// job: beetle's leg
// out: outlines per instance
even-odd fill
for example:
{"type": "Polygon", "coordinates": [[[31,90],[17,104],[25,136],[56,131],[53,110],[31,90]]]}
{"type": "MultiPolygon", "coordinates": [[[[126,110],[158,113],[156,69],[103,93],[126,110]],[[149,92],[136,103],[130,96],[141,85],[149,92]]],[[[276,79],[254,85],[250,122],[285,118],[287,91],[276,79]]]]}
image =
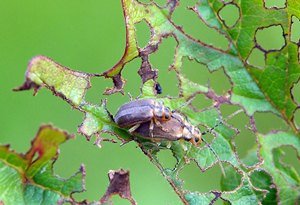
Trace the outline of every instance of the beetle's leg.
{"type": "Polygon", "coordinates": [[[135,125],[128,130],[130,133],[133,133],[140,125],[141,124],[137,124],[135,125]]]}
{"type": "Polygon", "coordinates": [[[150,131],[150,136],[153,137],[153,133],[152,133],[154,126],[154,124],[159,127],[162,131],[167,132],[169,132],[169,130],[164,127],[161,123],[161,122],[157,120],[155,118],[151,121],[149,129],[150,131]]]}
{"type": "Polygon", "coordinates": [[[154,124],[155,123],[156,125],[155,120],[151,120],[150,122],[149,129],[150,137],[153,138],[153,134],[154,124]]]}
{"type": "Polygon", "coordinates": [[[154,118],[154,122],[156,126],[157,125],[161,130],[165,132],[169,132],[169,130],[164,127],[161,123],[161,122],[157,120],[154,118]]]}

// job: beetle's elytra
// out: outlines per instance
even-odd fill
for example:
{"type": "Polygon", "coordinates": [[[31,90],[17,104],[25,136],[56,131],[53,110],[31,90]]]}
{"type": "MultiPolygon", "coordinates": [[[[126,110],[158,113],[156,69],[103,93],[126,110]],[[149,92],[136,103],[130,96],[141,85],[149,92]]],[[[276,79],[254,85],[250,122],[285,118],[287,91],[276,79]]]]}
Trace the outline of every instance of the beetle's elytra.
{"type": "Polygon", "coordinates": [[[160,122],[166,121],[170,119],[172,114],[169,108],[165,107],[162,102],[157,101],[153,99],[140,99],[142,100],[138,100],[132,101],[121,106],[115,116],[115,121],[120,127],[125,128],[129,128],[142,123],[150,121],[155,122],[159,121],[160,122]]]}

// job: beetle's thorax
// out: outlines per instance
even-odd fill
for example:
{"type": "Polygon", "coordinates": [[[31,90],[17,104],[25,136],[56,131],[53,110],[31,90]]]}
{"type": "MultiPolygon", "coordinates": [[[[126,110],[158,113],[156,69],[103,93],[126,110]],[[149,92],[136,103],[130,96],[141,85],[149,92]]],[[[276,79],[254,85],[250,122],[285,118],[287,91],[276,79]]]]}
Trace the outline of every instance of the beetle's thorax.
{"type": "Polygon", "coordinates": [[[165,107],[163,103],[155,101],[153,107],[153,115],[157,120],[162,121],[166,121],[170,119],[171,118],[171,114],[170,110],[166,107],[165,107]]]}

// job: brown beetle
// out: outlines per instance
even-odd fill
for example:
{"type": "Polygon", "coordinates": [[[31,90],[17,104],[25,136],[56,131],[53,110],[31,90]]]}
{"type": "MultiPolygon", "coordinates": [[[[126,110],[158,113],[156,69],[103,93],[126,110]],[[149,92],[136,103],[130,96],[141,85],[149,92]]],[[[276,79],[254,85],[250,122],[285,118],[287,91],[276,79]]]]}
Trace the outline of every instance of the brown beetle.
{"type": "Polygon", "coordinates": [[[172,141],[180,140],[182,139],[186,141],[190,141],[193,144],[197,146],[202,142],[202,135],[199,129],[192,125],[180,114],[176,112],[173,112],[170,120],[161,122],[160,126],[154,126],[152,130],[150,129],[151,123],[149,122],[142,123],[139,127],[132,132],[133,135],[137,135],[141,137],[146,139],[150,139],[153,141],[167,140],[172,141]]]}
{"type": "Polygon", "coordinates": [[[202,138],[202,135],[212,131],[216,127],[223,123],[222,122],[218,123],[212,128],[202,133],[201,133],[199,129],[188,122],[185,117],[178,113],[173,112],[170,120],[162,122],[159,126],[155,125],[151,131],[150,126],[150,122],[143,123],[136,129],[132,133],[133,135],[141,137],[147,139],[149,139],[154,142],[159,142],[162,140],[176,141],[177,140],[183,140],[191,142],[194,146],[199,146],[203,140],[209,149],[210,149],[218,161],[222,172],[225,177],[225,172],[219,157],[212,147],[202,138]]]}
{"type": "MultiPolygon", "coordinates": [[[[139,100],[132,101],[120,107],[115,117],[115,121],[120,127],[125,128],[129,128],[129,132],[134,135],[147,139],[149,139],[154,142],[158,142],[162,140],[176,141],[177,140],[183,140],[191,142],[193,145],[198,146],[203,140],[211,151],[212,151],[219,163],[223,174],[225,176],[224,169],[218,156],[216,152],[212,149],[210,145],[202,139],[202,135],[210,132],[222,123],[222,120],[212,128],[202,133],[201,133],[199,129],[191,124],[183,115],[177,112],[171,112],[169,108],[164,106],[162,102],[157,101],[154,99],[143,99],[139,100]]],[[[229,119],[241,111],[239,110],[228,117],[229,119]]]]}
{"type": "Polygon", "coordinates": [[[122,128],[130,128],[129,131],[131,133],[140,126],[140,124],[147,122],[149,122],[149,129],[152,130],[154,126],[154,124],[159,125],[163,122],[170,120],[171,118],[172,113],[168,107],[165,107],[163,103],[154,99],[142,99],[138,100],[132,101],[121,106],[117,112],[117,113],[114,118],[115,122],[122,128]]]}

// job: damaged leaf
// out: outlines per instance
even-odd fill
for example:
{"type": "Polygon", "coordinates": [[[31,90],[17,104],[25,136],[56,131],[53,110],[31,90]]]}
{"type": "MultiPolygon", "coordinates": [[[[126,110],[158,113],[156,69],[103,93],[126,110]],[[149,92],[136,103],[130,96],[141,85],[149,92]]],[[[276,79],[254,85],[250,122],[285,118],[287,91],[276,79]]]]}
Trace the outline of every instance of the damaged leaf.
{"type": "Polygon", "coordinates": [[[132,205],[136,205],[137,204],[131,195],[130,185],[129,178],[129,171],[124,170],[120,169],[121,170],[110,170],[108,174],[109,179],[110,183],[106,191],[106,192],[99,202],[103,203],[107,203],[109,202],[111,197],[114,195],[118,194],[121,198],[127,199],[132,205]]]}
{"type": "Polygon", "coordinates": [[[34,89],[35,95],[40,87],[45,87],[53,92],[53,94],[63,99],[76,109],[84,113],[85,117],[83,123],[78,127],[78,132],[86,136],[89,141],[92,135],[99,135],[103,132],[114,133],[123,141],[131,140],[131,138],[126,132],[116,126],[111,115],[106,108],[106,101],[102,101],[101,105],[93,105],[85,101],[85,95],[87,90],[91,87],[90,82],[90,78],[95,75],[75,71],[63,66],[44,56],[37,56],[31,60],[28,66],[25,78],[25,81],[23,85],[13,90],[18,91],[34,89]]]}
{"type": "Polygon", "coordinates": [[[267,9],[264,5],[264,1],[255,1],[231,2],[230,4],[238,7],[241,13],[240,18],[235,26],[231,28],[226,27],[219,16],[219,12],[225,5],[222,3],[209,0],[200,0],[193,9],[207,25],[217,30],[229,39],[232,45],[232,52],[234,56],[240,56],[240,58],[246,66],[247,71],[254,80],[265,97],[276,109],[291,127],[296,130],[293,120],[293,115],[297,107],[297,105],[293,99],[290,91],[295,83],[299,81],[300,73],[300,67],[298,53],[298,45],[290,41],[291,35],[291,24],[293,15],[300,17],[300,5],[294,1],[289,1],[288,5],[282,9],[267,9]],[[263,29],[279,25],[282,29],[282,35],[285,41],[281,49],[277,50],[265,50],[257,41],[256,34],[259,29],[263,29]],[[265,67],[261,69],[253,67],[247,60],[254,48],[257,48],[263,52],[265,57],[265,67]],[[202,12],[204,10],[207,12],[202,12]]]}
{"type": "Polygon", "coordinates": [[[79,171],[69,178],[65,179],[58,177],[53,174],[53,166],[58,156],[58,147],[60,144],[73,137],[73,136],[49,125],[45,125],[41,127],[32,143],[30,150],[25,155],[16,153],[9,148],[9,146],[0,146],[0,185],[0,200],[4,204],[39,204],[43,201],[43,204],[53,204],[62,203],[63,201],[70,202],[74,202],[72,194],[76,192],[80,192],[84,191],[84,181],[85,171],[84,166],[81,166],[79,171]]]}

